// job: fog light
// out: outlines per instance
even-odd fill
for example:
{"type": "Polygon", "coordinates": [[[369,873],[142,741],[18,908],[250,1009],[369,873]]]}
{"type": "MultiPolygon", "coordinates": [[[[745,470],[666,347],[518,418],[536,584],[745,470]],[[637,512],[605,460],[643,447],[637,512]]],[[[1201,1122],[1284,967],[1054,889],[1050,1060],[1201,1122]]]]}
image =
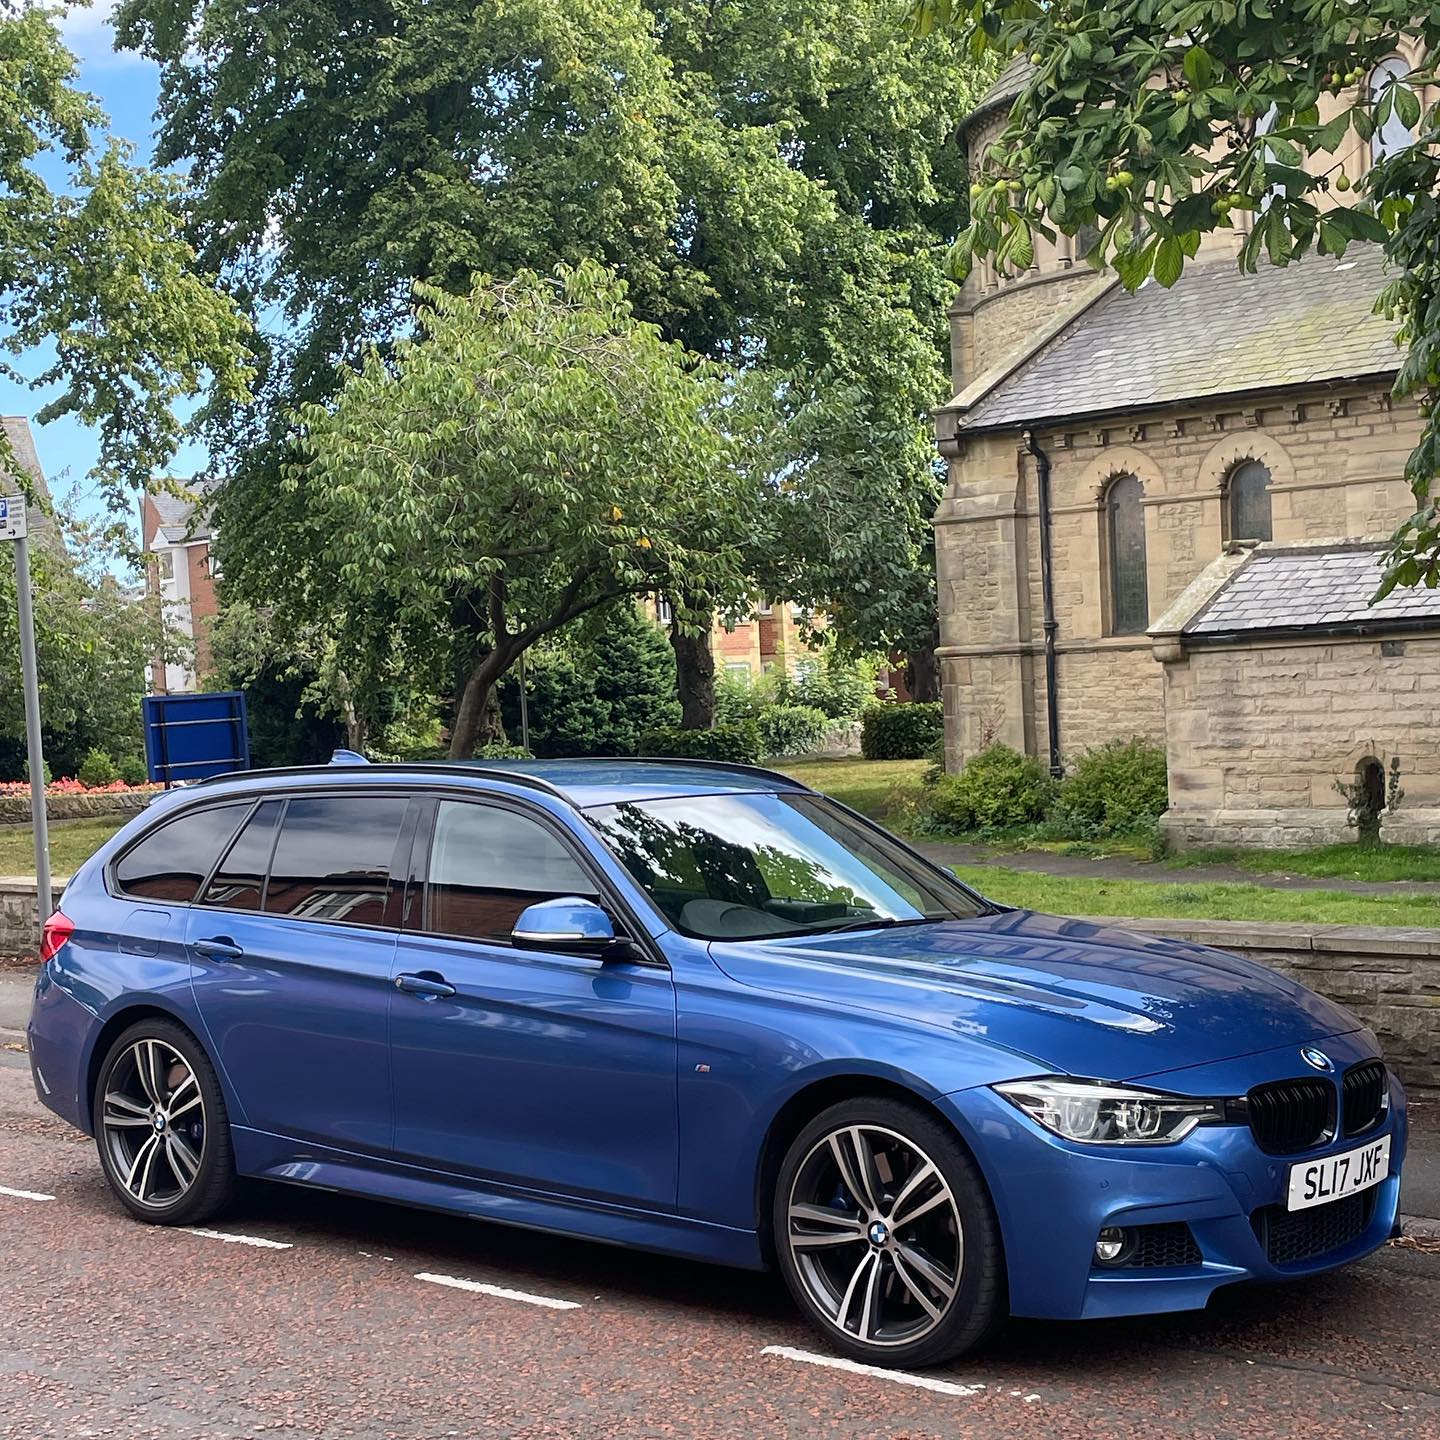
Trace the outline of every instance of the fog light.
{"type": "Polygon", "coordinates": [[[1123,1228],[1107,1227],[1101,1230],[1095,1246],[1095,1257],[1100,1263],[1111,1264],[1118,1260],[1124,1253],[1128,1247],[1129,1238],[1123,1228]]]}

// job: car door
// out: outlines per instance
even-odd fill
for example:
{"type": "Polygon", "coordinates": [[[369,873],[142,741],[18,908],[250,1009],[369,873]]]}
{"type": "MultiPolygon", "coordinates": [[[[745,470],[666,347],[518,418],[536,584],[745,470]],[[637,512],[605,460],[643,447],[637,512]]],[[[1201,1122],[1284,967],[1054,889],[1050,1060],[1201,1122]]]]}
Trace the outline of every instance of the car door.
{"type": "Polygon", "coordinates": [[[445,798],[432,803],[415,850],[418,903],[397,948],[391,1022],[397,1158],[517,1186],[655,1208],[674,1208],[677,1164],[675,996],[669,968],[653,963],[527,949],[509,939],[515,920],[528,904],[574,894],[605,902],[597,876],[561,825],[535,811],[498,802],[445,798]]]}
{"type": "Polygon", "coordinates": [[[390,881],[397,854],[408,860],[407,797],[393,793],[332,792],[269,799],[258,805],[191,909],[187,934],[197,1004],[216,1059],[242,1109],[232,1121],[262,1131],[358,1152],[388,1153],[393,1133],[386,1030],[400,888],[390,881]]]}

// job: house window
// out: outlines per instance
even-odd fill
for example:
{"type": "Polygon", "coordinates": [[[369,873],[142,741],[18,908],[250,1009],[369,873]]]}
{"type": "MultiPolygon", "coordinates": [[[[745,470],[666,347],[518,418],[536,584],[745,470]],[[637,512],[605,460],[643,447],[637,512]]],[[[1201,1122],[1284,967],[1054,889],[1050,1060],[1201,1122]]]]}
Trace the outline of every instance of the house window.
{"type": "Polygon", "coordinates": [[[670,600],[665,595],[657,593],[654,600],[656,617],[658,622],[663,625],[670,625],[673,620],[673,610],[670,600]]]}
{"type": "MultiPolygon", "coordinates": [[[[1413,133],[1400,116],[1398,104],[1392,103],[1390,113],[1383,125],[1377,125],[1371,140],[1372,161],[1377,162],[1406,148],[1414,141],[1413,133]]],[[[1405,59],[1397,55],[1381,60],[1371,72],[1367,84],[1368,98],[1373,106],[1378,106],[1384,98],[1388,86],[1402,84],[1411,73],[1411,67],[1405,59]]]]}
{"type": "Polygon", "coordinates": [[[175,578],[174,563],[174,550],[161,550],[155,552],[158,579],[162,583],[172,582],[175,578]]]}
{"type": "Polygon", "coordinates": [[[1263,464],[1253,460],[1242,463],[1232,471],[1227,484],[1227,514],[1229,539],[1234,540],[1268,541],[1272,539],[1270,472],[1263,464]]]}
{"type": "Polygon", "coordinates": [[[1112,633],[1119,635],[1144,633],[1148,626],[1147,558],[1141,483],[1135,475],[1121,475],[1111,483],[1106,498],[1112,633]]]}
{"type": "Polygon", "coordinates": [[[768,598],[762,598],[759,602],[757,608],[757,614],[761,617],[770,617],[773,613],[774,601],[768,598]]]}
{"type": "Polygon", "coordinates": [[[745,662],[727,662],[724,667],[726,676],[730,681],[748,685],[753,677],[750,665],[745,662]]]}

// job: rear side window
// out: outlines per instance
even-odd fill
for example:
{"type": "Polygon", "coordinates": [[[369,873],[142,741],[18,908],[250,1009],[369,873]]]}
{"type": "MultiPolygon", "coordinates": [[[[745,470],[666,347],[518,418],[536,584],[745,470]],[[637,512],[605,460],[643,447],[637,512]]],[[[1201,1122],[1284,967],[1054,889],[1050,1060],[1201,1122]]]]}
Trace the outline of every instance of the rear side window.
{"type": "Polygon", "coordinates": [[[250,806],[248,802],[190,811],[162,824],[124,852],[115,865],[114,874],[118,889],[133,898],[174,903],[189,903],[231,839],[250,806]]]}
{"type": "Polygon", "coordinates": [[[223,859],[200,900],[201,905],[256,912],[260,909],[265,880],[275,840],[275,830],[284,801],[275,800],[262,803],[253,813],[223,859]]]}
{"type": "Polygon", "coordinates": [[[467,938],[508,940],[519,914],[530,905],[544,899],[571,896],[597,898],[598,890],[561,839],[541,823],[506,809],[473,803],[441,801],[437,808],[428,872],[427,930],[467,938]]]}
{"type": "Polygon", "coordinates": [[[359,796],[292,798],[284,814],[266,888],[264,911],[309,919],[375,925],[383,923],[392,859],[408,801],[403,796],[359,796]]]}

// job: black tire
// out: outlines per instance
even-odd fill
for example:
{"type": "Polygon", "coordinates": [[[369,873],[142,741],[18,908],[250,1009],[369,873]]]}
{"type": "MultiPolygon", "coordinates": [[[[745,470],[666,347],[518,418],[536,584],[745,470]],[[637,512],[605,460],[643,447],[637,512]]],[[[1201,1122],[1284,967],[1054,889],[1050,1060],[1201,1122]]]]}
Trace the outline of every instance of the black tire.
{"type": "Polygon", "coordinates": [[[136,1219],[159,1225],[193,1225],[220,1215],[232,1200],[236,1183],[232,1142],[223,1096],[212,1064],[194,1035],[175,1021],[154,1017],[136,1022],[115,1039],[100,1067],[94,1097],[95,1137],[103,1174],[119,1200],[136,1219]],[[176,1110],[174,1123],[155,1124],[156,1094],[165,1103],[168,1089],[168,1107],[176,1110]],[[148,1082],[141,1074],[139,1054],[157,1058],[148,1082]],[[154,1145],[147,1170],[144,1155],[135,1163],[141,1147],[154,1145]],[[127,1183],[126,1169],[146,1171],[127,1183]],[[142,1106],[150,1111],[150,1119],[139,1118],[142,1106]],[[192,1175],[188,1169],[192,1158],[198,1160],[192,1175]]]}
{"type": "Polygon", "coordinates": [[[778,1265],[796,1302],[839,1352],[871,1365],[914,1368],[941,1364],[979,1345],[1006,1314],[1006,1293],[1003,1250],[992,1201],[978,1166],[953,1129],[923,1106],[881,1097],[841,1101],[816,1117],[794,1140],[781,1165],[772,1202],[773,1234],[778,1265]],[[872,1156],[867,1182],[882,1191],[872,1211],[847,1179],[829,1137],[837,1136],[842,1148],[852,1143],[857,1126],[872,1156]],[[960,1271],[950,1299],[914,1265],[917,1253],[942,1281],[960,1271]],[[863,1310],[845,1309],[860,1270],[872,1262],[876,1279],[855,1296],[863,1310]],[[917,1181],[913,1199],[898,1205],[909,1177],[917,1181]],[[936,1262],[949,1237],[954,1245],[949,1264],[936,1262]],[[792,1202],[809,1207],[810,1216],[791,1216],[792,1202]],[[818,1207],[835,1215],[834,1221],[814,1219],[818,1207]],[[921,1176],[926,1160],[939,1176],[921,1176]],[[869,1288],[875,1291],[877,1309],[871,1314],[869,1288]],[[903,1220],[913,1210],[922,1212],[921,1220],[903,1220]],[[868,1328],[877,1339],[861,1338],[868,1328]]]}

